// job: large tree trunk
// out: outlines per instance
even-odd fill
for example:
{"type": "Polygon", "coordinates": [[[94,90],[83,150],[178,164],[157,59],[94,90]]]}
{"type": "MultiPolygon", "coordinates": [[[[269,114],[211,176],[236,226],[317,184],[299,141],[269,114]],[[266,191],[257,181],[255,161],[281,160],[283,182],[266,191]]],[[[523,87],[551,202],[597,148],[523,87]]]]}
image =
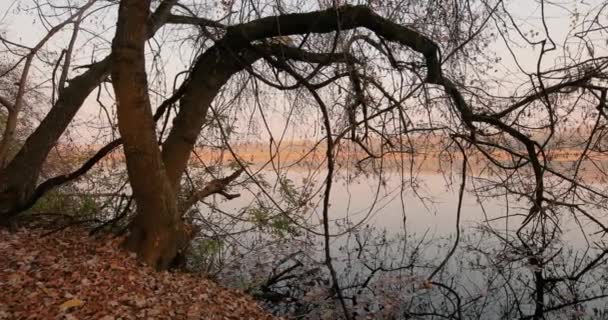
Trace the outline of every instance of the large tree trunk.
{"type": "Polygon", "coordinates": [[[144,262],[159,269],[166,269],[184,246],[185,236],[175,197],[175,193],[166,174],[157,140],[148,92],[144,50],[147,31],[146,25],[150,0],[121,0],[116,35],[113,42],[113,55],[112,78],[117,100],[117,110],[119,130],[122,136],[129,178],[137,206],[137,215],[132,224],[131,232],[126,242],[127,248],[136,252],[144,262]]]}
{"type": "Polygon", "coordinates": [[[179,190],[179,185],[194,146],[204,124],[208,110],[215,97],[231,76],[239,72],[259,58],[257,54],[241,48],[231,48],[226,42],[220,42],[206,51],[203,55],[198,58],[190,77],[189,82],[183,96],[180,100],[180,109],[174,121],[173,126],[163,146],[162,155],[169,179],[174,190],[179,190]]]}

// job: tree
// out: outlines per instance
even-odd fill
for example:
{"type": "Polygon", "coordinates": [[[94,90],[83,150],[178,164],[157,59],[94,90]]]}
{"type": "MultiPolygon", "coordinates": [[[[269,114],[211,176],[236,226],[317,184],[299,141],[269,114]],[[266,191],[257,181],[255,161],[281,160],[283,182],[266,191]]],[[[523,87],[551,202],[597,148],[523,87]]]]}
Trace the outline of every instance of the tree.
{"type": "MultiPolygon", "coordinates": [[[[460,170],[455,178],[458,194],[456,237],[445,258],[440,260],[424,280],[423,287],[440,286],[443,298],[455,305],[450,316],[465,312],[458,289],[441,282],[442,272],[461,244],[460,223],[463,198],[468,185],[479,200],[502,197],[526,207],[518,212],[517,229],[503,232],[490,222],[484,228],[506,248],[495,254],[481,245],[471,250],[516,269],[527,260],[533,280],[522,284],[534,298],[531,314],[519,304],[519,292],[509,287],[510,281],[502,287],[517,302],[506,307],[507,316],[542,319],[547,313],[605,295],[567,300],[558,295],[556,288],[579,279],[604,263],[607,251],[603,246],[589,263],[575,265],[571,271],[549,269],[561,252],[554,247],[560,233],[559,220],[564,214],[587,219],[602,232],[607,229],[591,209],[604,206],[606,194],[580,175],[585,164],[602,167],[594,156],[605,154],[604,141],[606,88],[600,82],[606,79],[605,57],[596,55],[590,33],[604,31],[580,23],[576,36],[585,54],[569,55],[565,65],[547,66],[542,60],[557,48],[545,22],[545,1],[540,1],[544,39],[537,40],[522,32],[503,2],[446,1],[438,5],[418,3],[318,6],[291,6],[279,1],[266,7],[257,2],[241,3],[239,20],[231,13],[236,3],[227,3],[225,20],[197,16],[196,7],[163,0],[151,15],[149,1],[120,0],[116,34],[111,53],[68,82],[44,120],[0,175],[2,215],[6,221],[30,205],[48,189],[80,176],[116,147],[123,143],[129,179],[137,207],[127,245],[147,263],[161,269],[167,268],[193,236],[183,220],[190,206],[216,192],[232,199],[225,188],[243,172],[251,179],[256,178],[230,146],[231,127],[218,104],[224,99],[240,119],[246,102],[253,102],[267,127],[264,110],[270,104],[260,97],[265,89],[294,94],[293,105],[318,118],[322,131],[312,149],[323,153],[324,177],[319,193],[323,194],[319,231],[301,228],[324,238],[324,261],[331,277],[331,295],[338,300],[347,319],[359,293],[351,286],[342,286],[331,249],[330,206],[333,184],[340,166],[348,167],[351,159],[363,172],[376,170],[381,177],[389,158],[395,167],[408,167],[413,189],[419,150],[431,153],[460,170]],[[116,97],[118,122],[121,138],[111,141],[79,169],[36,185],[43,162],[88,95],[110,75],[116,97]],[[163,25],[194,26],[196,49],[183,81],[175,81],[175,90],[161,99],[156,112],[152,115],[154,76],[147,75],[145,45],[163,25]],[[202,132],[205,125],[212,126],[223,149],[233,153],[237,165],[235,173],[213,180],[198,190],[183,180],[197,140],[208,138],[202,132]],[[487,74],[501,61],[484,53],[490,40],[504,39],[510,56],[524,79],[507,95],[492,83],[499,80],[487,74]],[[593,126],[585,130],[572,167],[553,160],[551,156],[570,144],[566,122],[576,113],[580,125],[593,118],[593,126]],[[521,65],[511,46],[517,43],[515,37],[532,48],[542,48],[532,72],[521,65]],[[236,85],[230,81],[244,74],[248,77],[236,85]],[[155,122],[165,117],[160,131],[155,122]],[[551,303],[559,297],[563,303],[551,303]]],[[[271,162],[279,172],[278,157],[280,140],[271,135],[271,162]]],[[[387,270],[385,266],[367,267],[370,279],[387,270]]],[[[295,224],[297,220],[278,206],[277,215],[295,224]]],[[[257,211],[258,220],[267,219],[268,213],[257,211]]],[[[497,219],[512,219],[508,211],[497,219]]],[[[278,178],[281,189],[290,185],[278,178]]],[[[357,285],[363,290],[370,280],[357,285]]],[[[603,8],[589,16],[602,14],[603,8]]],[[[260,184],[261,194],[268,191],[260,184]]]]}
{"type": "MultiPolygon", "coordinates": [[[[68,80],[69,71],[75,40],[79,30],[78,18],[82,19],[82,14],[97,1],[90,1],[81,8],[77,8],[77,14],[71,14],[72,5],[66,6],[70,18],[53,28],[34,50],[30,50],[25,63],[30,65],[40,47],[62,28],[76,19],[73,35],[65,54],[60,55],[59,60],[65,59],[59,85],[58,97],[56,102],[53,98],[51,109],[32,134],[28,137],[23,146],[10,162],[4,166],[0,174],[1,214],[5,221],[26,207],[33,194],[45,160],[52,148],[57,142],[86,99],[96,87],[106,79],[110,71],[110,56],[105,57],[87,67],[87,71],[68,80]],[[66,82],[70,85],[65,87],[66,82]]],[[[163,18],[166,6],[162,5],[158,9],[158,13],[151,17],[151,36],[164,22],[163,18]]],[[[3,39],[4,44],[12,45],[12,42],[3,39]]],[[[10,141],[11,133],[4,138],[10,141]]],[[[23,76],[27,79],[27,74],[24,70],[23,76]]],[[[52,88],[54,94],[56,89],[52,88]]]]}
{"type": "Polygon", "coordinates": [[[174,193],[163,164],[157,142],[154,123],[148,93],[144,51],[147,29],[143,28],[147,23],[150,1],[127,0],[120,3],[116,36],[113,42],[113,56],[112,77],[117,99],[118,122],[123,142],[129,177],[137,204],[138,215],[133,224],[127,247],[139,254],[143,261],[160,269],[166,269],[184,246],[185,236],[174,193]]]}

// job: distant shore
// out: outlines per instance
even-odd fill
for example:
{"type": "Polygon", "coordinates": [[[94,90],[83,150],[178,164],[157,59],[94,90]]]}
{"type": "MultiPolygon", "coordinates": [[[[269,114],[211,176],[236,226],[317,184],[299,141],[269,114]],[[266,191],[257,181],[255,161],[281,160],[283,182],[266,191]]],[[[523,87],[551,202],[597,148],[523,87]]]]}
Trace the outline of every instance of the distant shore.
{"type": "MultiPolygon", "coordinates": [[[[278,151],[273,146],[272,150],[268,144],[260,143],[237,144],[230,148],[200,147],[193,150],[190,166],[195,167],[225,166],[235,162],[234,154],[244,164],[251,167],[258,168],[273,162],[275,166],[297,170],[323,169],[326,159],[325,145],[306,141],[284,144],[278,151]]],[[[359,168],[367,171],[404,169],[409,172],[434,174],[461,171],[462,155],[458,152],[438,151],[428,147],[400,153],[387,153],[380,157],[374,158],[360,148],[351,146],[340,146],[335,155],[338,169],[350,168],[354,169],[359,168]]],[[[608,154],[591,151],[586,152],[581,162],[582,151],[573,149],[552,149],[545,154],[548,171],[547,176],[551,175],[551,171],[558,172],[570,178],[582,179],[587,182],[600,183],[608,182],[608,154]]],[[[61,165],[53,171],[64,172],[73,170],[97,152],[102,146],[93,145],[75,146],[62,145],[57,147],[51,155],[61,165]]],[[[481,152],[468,153],[468,170],[475,175],[493,175],[506,173],[489,161],[481,152]]],[[[125,161],[121,148],[117,148],[102,161],[105,165],[116,165],[125,161]]],[[[512,166],[517,159],[503,151],[491,152],[492,157],[504,165],[512,166]]],[[[526,155],[522,149],[519,154],[526,155]]],[[[524,173],[530,170],[522,169],[524,173]]]]}

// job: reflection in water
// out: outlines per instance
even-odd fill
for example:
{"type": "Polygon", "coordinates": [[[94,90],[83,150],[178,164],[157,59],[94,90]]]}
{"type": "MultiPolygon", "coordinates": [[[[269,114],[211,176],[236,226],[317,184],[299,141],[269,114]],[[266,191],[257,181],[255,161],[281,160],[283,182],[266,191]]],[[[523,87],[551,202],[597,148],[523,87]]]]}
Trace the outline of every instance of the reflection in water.
{"type": "MultiPolygon", "coordinates": [[[[372,225],[379,230],[385,230],[390,234],[406,233],[420,235],[425,234],[431,238],[446,237],[455,232],[456,214],[458,199],[458,181],[449,181],[450,177],[434,174],[420,175],[413,181],[408,178],[403,179],[395,174],[381,178],[373,176],[356,178],[349,181],[339,179],[334,185],[332,192],[330,215],[334,222],[333,227],[339,230],[338,225],[357,225],[361,224],[372,225]]],[[[489,198],[481,196],[470,191],[472,182],[469,180],[468,191],[464,193],[461,223],[461,228],[467,232],[487,224],[495,228],[514,230],[518,228],[528,210],[527,203],[519,202],[512,198],[500,197],[489,198]]],[[[268,202],[263,194],[243,193],[240,198],[227,201],[218,198],[217,208],[235,213],[255,204],[256,200],[268,202]]],[[[560,228],[564,235],[563,239],[576,246],[586,245],[585,239],[580,233],[580,226],[571,216],[565,215],[560,218],[560,228]]],[[[310,201],[314,204],[314,208],[307,218],[313,224],[318,224],[320,220],[321,193],[316,191],[316,196],[310,201]]],[[[289,179],[302,187],[307,175],[298,173],[289,173],[289,179]]],[[[582,219],[580,223],[584,225],[590,222],[582,219]]],[[[318,187],[321,176],[316,182],[318,187]]]]}
{"type": "MultiPolygon", "coordinates": [[[[340,284],[353,310],[359,314],[380,318],[426,316],[433,318],[453,317],[467,319],[505,319],[518,318],[533,313],[535,302],[534,292],[542,283],[547,310],[562,310],[551,318],[578,318],[604,315],[604,297],[608,291],[604,277],[603,250],[600,246],[602,233],[582,216],[577,219],[567,211],[548,217],[548,223],[519,230],[530,207],[524,200],[505,196],[489,196],[489,192],[471,192],[482,188],[484,179],[469,179],[463,201],[460,227],[462,236],[455,252],[447,264],[433,279],[428,279],[449,251],[455,240],[459,181],[440,175],[421,175],[415,179],[404,178],[394,175],[382,177],[375,176],[337,179],[332,191],[330,215],[332,257],[339,274],[340,284]],[[531,247],[542,243],[543,249],[531,247]],[[542,234],[537,232],[537,228],[545,228],[542,234]]],[[[221,258],[224,265],[236,264],[231,268],[222,268],[219,276],[237,286],[243,287],[262,298],[274,297],[272,307],[276,313],[290,315],[299,314],[313,320],[320,315],[338,317],[336,299],[327,299],[328,276],[325,269],[321,231],[321,205],[323,174],[312,177],[304,173],[292,173],[279,179],[270,172],[265,175],[267,193],[242,191],[242,197],[228,202],[217,198],[215,203],[208,203],[214,210],[201,205],[200,210],[205,213],[207,225],[221,230],[223,247],[221,258]],[[290,223],[309,228],[309,232],[286,228],[290,223]],[[272,270],[271,275],[265,274],[263,270],[272,270]],[[226,215],[242,220],[226,219],[226,215]]]]}

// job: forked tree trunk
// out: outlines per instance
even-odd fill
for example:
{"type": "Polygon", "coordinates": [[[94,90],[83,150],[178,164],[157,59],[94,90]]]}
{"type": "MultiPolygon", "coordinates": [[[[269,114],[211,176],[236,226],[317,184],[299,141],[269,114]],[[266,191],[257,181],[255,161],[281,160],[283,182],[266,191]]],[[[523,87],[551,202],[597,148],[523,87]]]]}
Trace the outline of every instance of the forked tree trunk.
{"type": "Polygon", "coordinates": [[[128,173],[137,206],[137,215],[132,224],[131,232],[125,244],[127,248],[136,252],[142,261],[158,269],[166,269],[184,246],[185,238],[184,229],[177,208],[174,190],[171,186],[161,159],[161,154],[156,142],[157,138],[149,99],[145,63],[144,48],[147,32],[146,24],[151,0],[122,0],[120,4],[116,35],[113,42],[113,55],[112,78],[117,100],[118,125],[123,140],[128,173]]]}

